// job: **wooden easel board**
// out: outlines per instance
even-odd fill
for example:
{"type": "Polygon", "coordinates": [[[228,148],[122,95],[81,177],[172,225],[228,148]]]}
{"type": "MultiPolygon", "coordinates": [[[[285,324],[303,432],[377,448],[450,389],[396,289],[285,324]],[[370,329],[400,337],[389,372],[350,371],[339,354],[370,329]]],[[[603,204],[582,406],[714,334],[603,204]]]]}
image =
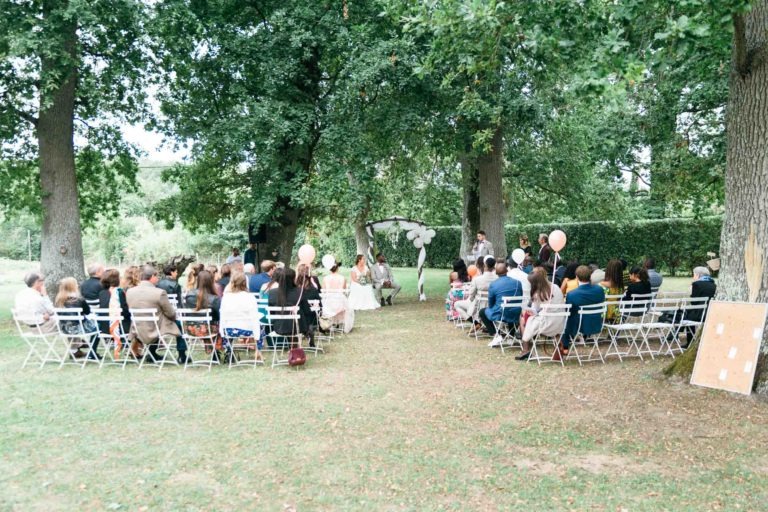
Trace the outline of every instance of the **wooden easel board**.
{"type": "Polygon", "coordinates": [[[712,301],[710,303],[699,346],[695,364],[691,379],[691,384],[749,395],[751,392],[768,309],[768,303],[755,303],[712,301]]]}

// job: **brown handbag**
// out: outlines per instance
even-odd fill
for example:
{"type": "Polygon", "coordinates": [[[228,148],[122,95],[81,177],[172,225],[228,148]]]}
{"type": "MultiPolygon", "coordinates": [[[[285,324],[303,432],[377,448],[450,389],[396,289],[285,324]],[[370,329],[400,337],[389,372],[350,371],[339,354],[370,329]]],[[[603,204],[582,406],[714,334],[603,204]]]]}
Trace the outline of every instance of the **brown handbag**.
{"type": "Polygon", "coordinates": [[[300,366],[305,364],[306,360],[306,353],[302,348],[298,347],[297,348],[293,348],[289,350],[288,364],[291,366],[300,366]]]}

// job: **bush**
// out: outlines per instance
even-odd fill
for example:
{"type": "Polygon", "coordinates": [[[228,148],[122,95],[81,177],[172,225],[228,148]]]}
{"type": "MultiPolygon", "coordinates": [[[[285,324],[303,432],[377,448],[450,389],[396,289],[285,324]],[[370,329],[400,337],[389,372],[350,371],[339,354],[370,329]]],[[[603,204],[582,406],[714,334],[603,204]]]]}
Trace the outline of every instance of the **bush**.
{"type": "MultiPolygon", "coordinates": [[[[574,259],[585,263],[594,262],[604,268],[609,259],[621,257],[627,260],[630,265],[640,264],[648,257],[654,257],[657,262],[657,267],[670,274],[678,270],[690,271],[694,266],[703,265],[709,258],[706,252],[718,252],[722,222],[722,217],[704,217],[706,218],[667,219],[621,222],[603,221],[591,222],[534,224],[507,226],[506,233],[509,251],[517,247],[518,235],[525,232],[534,245],[534,251],[539,251],[535,240],[539,233],[549,233],[556,229],[561,229],[568,235],[568,243],[562,254],[565,261],[574,259]]],[[[449,268],[459,255],[461,231],[459,226],[435,227],[436,235],[427,249],[426,266],[438,268],[449,268]]],[[[405,231],[399,231],[396,238],[392,239],[383,233],[376,233],[376,249],[385,253],[393,266],[416,266],[419,251],[405,237],[405,231]]],[[[354,240],[348,240],[342,248],[337,246],[341,257],[350,262],[355,250],[354,240]]]]}

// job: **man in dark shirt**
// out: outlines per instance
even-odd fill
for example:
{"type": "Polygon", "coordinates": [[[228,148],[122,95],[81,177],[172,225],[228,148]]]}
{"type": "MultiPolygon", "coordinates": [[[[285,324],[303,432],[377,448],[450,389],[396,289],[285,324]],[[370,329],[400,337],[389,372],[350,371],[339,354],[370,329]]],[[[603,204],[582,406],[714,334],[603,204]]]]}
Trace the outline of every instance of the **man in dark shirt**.
{"type": "Polygon", "coordinates": [[[98,301],[99,295],[103,288],[101,282],[101,278],[104,271],[104,266],[98,263],[95,263],[88,266],[87,270],[90,277],[81,283],[80,290],[82,297],[87,301],[98,301]]]}
{"type": "Polygon", "coordinates": [[[257,259],[256,244],[254,243],[249,244],[249,248],[245,251],[244,256],[244,265],[251,264],[256,266],[257,259]]]}
{"type": "Polygon", "coordinates": [[[271,260],[264,260],[261,264],[261,273],[253,276],[248,280],[249,290],[250,292],[255,293],[259,292],[262,286],[270,282],[276,266],[275,262],[271,260]]]}
{"type": "Polygon", "coordinates": [[[166,265],[164,268],[164,277],[155,285],[166,292],[169,296],[174,295],[176,296],[175,300],[171,300],[171,304],[177,308],[181,308],[182,295],[181,288],[178,282],[178,271],[176,265],[166,265]]]}

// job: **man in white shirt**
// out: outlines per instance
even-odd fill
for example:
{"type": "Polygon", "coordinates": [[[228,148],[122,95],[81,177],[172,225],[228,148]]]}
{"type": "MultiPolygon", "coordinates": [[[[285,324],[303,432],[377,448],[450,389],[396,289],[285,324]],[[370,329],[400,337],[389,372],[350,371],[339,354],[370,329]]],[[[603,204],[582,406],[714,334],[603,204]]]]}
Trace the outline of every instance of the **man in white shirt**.
{"type": "Polygon", "coordinates": [[[373,266],[372,271],[373,285],[376,298],[383,308],[387,304],[391,306],[394,298],[401,290],[401,286],[395,282],[391,269],[387,263],[386,258],[382,253],[377,254],[377,263],[373,266]],[[391,289],[392,291],[385,301],[382,292],[382,288],[391,289]]]}
{"type": "Polygon", "coordinates": [[[512,278],[517,280],[521,283],[523,290],[523,295],[530,297],[531,285],[528,279],[528,275],[516,265],[509,267],[507,275],[512,278]]]}
{"type": "Polygon", "coordinates": [[[52,317],[54,312],[53,305],[46,292],[44,276],[35,272],[30,272],[24,277],[24,281],[27,287],[18,292],[15,298],[15,309],[17,313],[29,327],[40,327],[41,331],[45,333],[54,333],[57,329],[56,324],[52,317]]]}
{"type": "Polygon", "coordinates": [[[238,248],[234,247],[231,255],[227,257],[226,262],[226,263],[231,265],[236,264],[242,264],[243,260],[243,259],[238,248]]]}
{"type": "Polygon", "coordinates": [[[495,272],[495,267],[496,261],[492,256],[485,259],[485,272],[471,280],[470,289],[467,297],[455,303],[454,307],[463,320],[476,319],[480,309],[487,305],[484,303],[480,304],[479,295],[480,291],[487,294],[490,284],[498,278],[495,272]]]}

